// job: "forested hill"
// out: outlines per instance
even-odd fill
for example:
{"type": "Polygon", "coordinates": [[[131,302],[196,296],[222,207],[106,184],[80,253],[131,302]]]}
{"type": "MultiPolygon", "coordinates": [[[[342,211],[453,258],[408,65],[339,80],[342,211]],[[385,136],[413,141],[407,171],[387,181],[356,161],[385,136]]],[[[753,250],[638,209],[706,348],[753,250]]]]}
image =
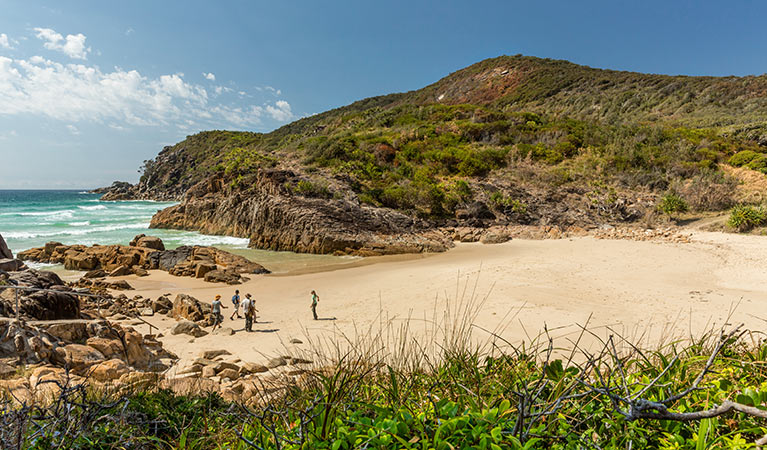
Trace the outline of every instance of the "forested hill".
{"type": "MultiPolygon", "coordinates": [[[[284,171],[279,177],[269,175],[269,196],[325,200],[386,209],[429,223],[428,227],[471,223],[478,226],[514,223],[567,225],[639,220],[662,194],[678,195],[694,209],[722,209],[733,205],[733,181],[722,173],[723,162],[767,172],[767,77],[701,77],[654,75],[589,68],[562,61],[519,56],[506,56],[478,62],[420,90],[371,98],[293,122],[270,133],[212,131],[199,133],[163,150],[154,160],[147,161],[139,184],[106,198],[177,198],[215,194],[220,200],[237,195],[246,198],[262,194],[265,172],[284,171]]],[[[203,217],[190,217],[191,208],[182,207],[153,225],[249,235],[251,224],[220,224],[210,229],[203,217]]]]}

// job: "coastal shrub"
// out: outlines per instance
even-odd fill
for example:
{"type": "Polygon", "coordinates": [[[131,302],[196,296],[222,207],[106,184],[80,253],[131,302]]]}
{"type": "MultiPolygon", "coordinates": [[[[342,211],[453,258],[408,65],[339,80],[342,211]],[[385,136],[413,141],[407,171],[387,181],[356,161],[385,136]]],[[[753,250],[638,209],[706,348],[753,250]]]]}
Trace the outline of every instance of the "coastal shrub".
{"type": "Polygon", "coordinates": [[[757,207],[749,205],[738,205],[732,209],[728,220],[726,224],[740,232],[744,232],[752,230],[754,228],[764,225],[767,220],[767,212],[761,207],[757,207]]]}
{"type": "Polygon", "coordinates": [[[0,440],[7,448],[40,450],[52,448],[87,449],[127,448],[230,449],[380,449],[546,449],[561,450],[587,448],[618,449],[755,448],[753,442],[765,435],[764,420],[751,414],[732,412],[719,417],[676,421],[663,416],[666,412],[687,414],[709,410],[730,400],[758,412],[767,399],[766,344],[740,331],[713,332],[693,341],[646,349],[617,336],[626,348],[618,351],[612,336],[594,353],[576,347],[573,352],[584,356],[557,358],[547,335],[502,352],[496,345],[487,353],[458,321],[455,332],[447,332],[432,344],[416,341],[404,331],[400,345],[388,340],[384,331],[363,336],[359,342],[346,335],[352,347],[325,350],[322,370],[307,370],[297,382],[281,386],[262,380],[251,405],[237,405],[214,394],[178,395],[169,390],[130,391],[122,395],[110,395],[67,386],[49,406],[0,401],[0,440]],[[427,356],[434,346],[442,351],[427,356]]]}
{"type": "Polygon", "coordinates": [[[745,165],[749,163],[759,154],[751,150],[745,150],[737,153],[731,157],[728,161],[730,165],[738,167],[745,165]]]}
{"type": "Polygon", "coordinates": [[[738,180],[721,172],[709,171],[686,180],[680,179],[672,183],[672,191],[678,192],[681,197],[684,198],[692,209],[698,211],[721,211],[732,207],[735,203],[735,197],[738,180]]]}
{"type": "Polygon", "coordinates": [[[326,198],[331,198],[333,195],[326,182],[305,180],[301,180],[291,189],[294,193],[305,197],[326,198]]]}
{"type": "Polygon", "coordinates": [[[767,155],[763,154],[759,154],[751,160],[746,166],[750,169],[758,171],[767,174],[767,155]]]}
{"type": "Polygon", "coordinates": [[[657,209],[667,215],[672,216],[679,213],[683,213],[689,211],[689,206],[685,200],[675,193],[670,192],[661,197],[657,209]]]}
{"type": "Polygon", "coordinates": [[[274,167],[278,161],[275,158],[265,155],[254,149],[235,147],[226,154],[223,158],[222,165],[226,174],[231,175],[241,175],[253,172],[263,167],[274,167]]]}

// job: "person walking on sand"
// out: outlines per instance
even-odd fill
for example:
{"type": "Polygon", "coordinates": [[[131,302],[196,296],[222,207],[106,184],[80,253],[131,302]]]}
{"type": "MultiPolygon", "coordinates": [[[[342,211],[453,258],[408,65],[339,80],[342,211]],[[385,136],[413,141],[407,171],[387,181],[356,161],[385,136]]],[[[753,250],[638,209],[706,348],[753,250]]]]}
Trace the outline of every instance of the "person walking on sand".
{"type": "Polygon", "coordinates": [[[239,290],[236,290],[234,295],[232,297],[232,302],[234,306],[234,310],[231,316],[230,315],[230,320],[234,320],[235,314],[237,318],[241,318],[239,314],[240,300],[239,290]]]}
{"type": "Polygon", "coordinates": [[[313,315],[314,320],[318,320],[318,318],[316,310],[317,304],[319,301],[319,297],[316,292],[316,291],[312,290],[311,292],[312,298],[311,308],[313,315]]]}
{"type": "Polygon", "coordinates": [[[221,295],[216,295],[214,300],[211,305],[211,311],[213,318],[213,326],[212,331],[214,331],[218,325],[220,327],[223,321],[223,316],[221,312],[221,308],[227,309],[221,302],[221,295]]]}
{"type": "Polygon", "coordinates": [[[245,318],[245,329],[248,333],[252,331],[252,327],[253,321],[255,317],[255,303],[248,292],[245,297],[241,304],[245,318]]]}

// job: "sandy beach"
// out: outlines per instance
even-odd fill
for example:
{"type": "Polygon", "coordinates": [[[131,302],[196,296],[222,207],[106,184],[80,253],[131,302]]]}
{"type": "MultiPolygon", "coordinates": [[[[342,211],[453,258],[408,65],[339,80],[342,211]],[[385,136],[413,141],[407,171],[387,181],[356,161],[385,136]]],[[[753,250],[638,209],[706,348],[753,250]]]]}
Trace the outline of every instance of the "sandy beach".
{"type": "Polygon", "coordinates": [[[756,236],[695,232],[689,244],[617,240],[600,240],[588,237],[556,240],[516,240],[500,245],[460,244],[449,252],[434,255],[373,260],[332,271],[278,276],[270,275],[255,276],[242,286],[212,285],[201,280],[176,277],[156,270],[144,278],[125,277],[136,289],[125,294],[155,298],[160,295],[186,293],[208,303],[220,292],[226,305],[224,326],[236,330],[233,336],[210,335],[195,339],[185,335],[171,335],[168,330],[176,321],[161,315],[147,319],[162,331],[165,346],[179,355],[182,367],[206,349],[226,349],[244,361],[261,362],[291,347],[291,338],[305,341],[355,335],[361,330],[409,320],[416,333],[449,307],[467,303],[473,296],[480,307],[474,321],[477,341],[490,338],[483,329],[492,330],[513,344],[522,343],[547,328],[561,345],[578,334],[581,324],[603,336],[613,331],[636,337],[642,334],[648,341],[694,335],[727,322],[761,330],[767,317],[767,274],[762,266],[767,257],[767,239],[756,236]],[[252,334],[244,332],[244,319],[229,320],[234,289],[255,295],[260,316],[252,334]],[[313,289],[320,293],[319,321],[312,320],[309,293],[313,289]]]}

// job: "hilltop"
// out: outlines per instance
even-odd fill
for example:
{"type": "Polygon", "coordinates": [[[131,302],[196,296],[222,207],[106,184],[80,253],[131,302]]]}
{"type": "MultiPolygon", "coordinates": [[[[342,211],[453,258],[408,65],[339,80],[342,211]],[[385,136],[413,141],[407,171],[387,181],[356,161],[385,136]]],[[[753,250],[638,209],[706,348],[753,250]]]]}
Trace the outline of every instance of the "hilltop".
{"type": "Polygon", "coordinates": [[[568,62],[520,56],[505,56],[482,61],[452,74],[420,90],[371,98],[296,121],[267,134],[224,131],[203,131],[161,151],[157,158],[145,162],[139,184],[107,194],[105,198],[182,199],[182,204],[160,212],[151,223],[154,227],[187,229],[249,237],[253,247],[300,251],[374,254],[446,249],[457,228],[529,225],[588,228],[603,224],[658,220],[656,204],[663,195],[678,198],[697,211],[726,209],[736,203],[735,181],[722,170],[725,162],[767,171],[767,76],[731,77],[701,77],[654,75],[589,68],[568,62]]]}

